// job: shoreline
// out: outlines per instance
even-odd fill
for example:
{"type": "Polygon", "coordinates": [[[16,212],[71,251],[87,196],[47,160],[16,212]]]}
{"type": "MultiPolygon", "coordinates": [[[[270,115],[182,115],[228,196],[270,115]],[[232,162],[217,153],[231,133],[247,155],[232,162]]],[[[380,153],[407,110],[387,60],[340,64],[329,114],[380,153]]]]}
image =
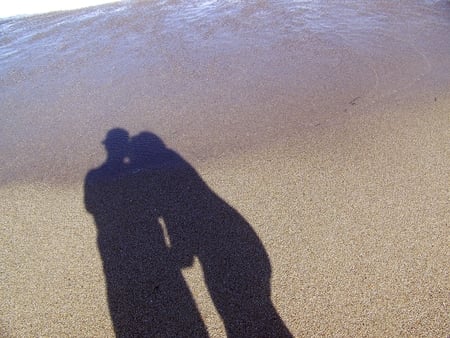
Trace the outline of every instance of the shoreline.
{"type": "MultiPolygon", "coordinates": [[[[220,142],[209,136],[204,136],[199,127],[188,127],[187,131],[180,138],[179,131],[173,135],[166,129],[160,136],[167,145],[180,153],[197,168],[201,169],[224,159],[263,153],[268,149],[276,147],[286,149],[291,145],[300,144],[309,147],[308,142],[313,145],[354,126],[355,131],[371,124],[379,129],[382,122],[400,124],[397,128],[401,128],[401,123],[410,124],[409,119],[426,119],[429,110],[437,110],[444,114],[450,103],[450,98],[446,89],[432,88],[425,94],[423,88],[416,88],[408,93],[405,92],[401,95],[392,95],[374,102],[371,97],[363,97],[349,98],[347,104],[339,106],[336,112],[328,112],[315,116],[311,114],[299,120],[298,124],[281,126],[275,133],[262,129],[257,133],[251,134],[252,138],[244,131],[237,131],[231,135],[221,136],[220,142]],[[209,137],[212,143],[208,144],[205,137],[209,137]]],[[[91,135],[78,144],[72,143],[45,145],[41,150],[39,159],[31,156],[26,143],[12,145],[16,150],[23,149],[23,154],[6,154],[11,159],[3,166],[0,187],[26,183],[53,186],[67,186],[80,184],[88,171],[101,163],[105,155],[101,141],[105,135],[101,133],[95,136],[91,135]]],[[[132,125],[130,132],[138,132],[146,130],[132,125]]],[[[445,116],[440,116],[444,124],[445,116]]],[[[114,123],[113,127],[123,127],[114,123]]],[[[221,125],[215,127],[218,131],[221,125]]]]}

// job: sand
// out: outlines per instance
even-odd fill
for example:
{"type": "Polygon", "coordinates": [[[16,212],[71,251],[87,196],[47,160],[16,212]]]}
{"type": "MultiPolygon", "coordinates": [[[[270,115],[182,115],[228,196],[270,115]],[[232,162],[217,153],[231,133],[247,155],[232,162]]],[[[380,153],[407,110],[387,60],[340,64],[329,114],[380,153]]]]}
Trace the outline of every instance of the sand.
{"type": "MultiPolygon", "coordinates": [[[[449,181],[449,128],[450,96],[440,95],[436,98],[428,96],[415,100],[391,100],[389,105],[379,105],[366,112],[331,120],[314,127],[303,128],[299,135],[251,151],[206,160],[194,166],[208,186],[240,213],[249,223],[260,238],[269,256],[272,267],[272,300],[284,322],[294,336],[417,336],[444,337],[450,332],[449,301],[450,234],[449,181]]],[[[102,263],[97,247],[95,222],[84,206],[82,180],[64,185],[41,181],[15,182],[0,187],[0,299],[1,337],[52,337],[111,337],[113,330],[108,309],[102,263]]],[[[211,337],[224,337],[224,328],[207,292],[200,265],[197,260],[192,267],[182,270],[211,337]]]]}
{"type": "MultiPolygon", "coordinates": [[[[173,194],[160,204],[182,219],[211,219],[217,231],[207,236],[219,241],[196,244],[218,254],[214,257],[196,256],[192,262],[177,260],[181,271],[168,268],[185,296],[190,292],[210,337],[225,337],[225,325],[207,288],[216,282],[207,258],[226,266],[228,260],[217,252],[217,245],[228,250],[237,266],[240,253],[245,258],[243,275],[259,278],[248,257],[256,257],[263,286],[271,285],[271,300],[282,321],[294,337],[334,336],[339,337],[446,337],[450,332],[450,190],[450,86],[449,1],[294,2],[290,1],[234,2],[210,2],[201,9],[186,1],[156,2],[141,1],[105,7],[98,12],[80,11],[3,22],[4,34],[0,72],[0,155],[0,337],[113,337],[115,332],[108,301],[115,282],[143,280],[152,274],[146,270],[130,276],[109,271],[117,280],[106,279],[103,269],[106,255],[98,245],[97,228],[109,226],[93,209],[87,210],[84,184],[87,173],[105,162],[104,137],[111,128],[122,127],[132,135],[145,131],[153,132],[197,171],[190,183],[180,182],[180,193],[194,193],[181,201],[173,194]],[[221,231],[251,245],[230,250],[228,236],[219,237],[221,219],[232,220],[246,231],[221,231]]],[[[145,182],[124,189],[137,203],[116,211],[115,225],[131,220],[144,228],[149,213],[154,226],[157,213],[145,210],[145,182]]],[[[160,216],[159,225],[166,226],[165,244],[171,244],[170,220],[160,216]]],[[[234,271],[237,282],[225,289],[236,298],[236,287],[247,282],[234,271]]],[[[140,316],[143,312],[129,300],[128,308],[140,316]]],[[[170,317],[170,311],[161,307],[162,317],[170,317]]],[[[143,266],[154,258],[142,255],[143,266]]],[[[132,236],[124,240],[134,250],[132,236]]],[[[148,296],[147,289],[138,284],[139,291],[148,296]]],[[[164,289],[165,284],[152,286],[153,290],[164,289]]],[[[166,272],[161,258],[157,267],[166,272]]],[[[175,192],[178,186],[165,182],[175,192]]],[[[186,331],[171,336],[187,336],[186,331]]]]}

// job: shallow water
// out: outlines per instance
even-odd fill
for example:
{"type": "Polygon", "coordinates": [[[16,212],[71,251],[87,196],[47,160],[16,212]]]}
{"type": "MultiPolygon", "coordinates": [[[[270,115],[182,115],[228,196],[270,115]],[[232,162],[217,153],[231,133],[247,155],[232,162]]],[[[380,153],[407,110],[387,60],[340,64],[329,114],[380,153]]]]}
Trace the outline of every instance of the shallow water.
{"type": "Polygon", "coordinates": [[[432,95],[448,88],[450,76],[450,2],[441,0],[389,1],[229,1],[160,1],[126,2],[73,11],[0,21],[0,153],[9,160],[0,168],[0,180],[5,183],[17,180],[80,181],[88,169],[102,162],[104,154],[100,142],[109,129],[119,126],[135,133],[146,129],[160,135],[168,144],[187,156],[192,163],[243,151],[289,137],[301,135],[303,129],[334,121],[351,113],[365,113],[368,106],[375,110],[387,99],[428,92],[432,95]]]}

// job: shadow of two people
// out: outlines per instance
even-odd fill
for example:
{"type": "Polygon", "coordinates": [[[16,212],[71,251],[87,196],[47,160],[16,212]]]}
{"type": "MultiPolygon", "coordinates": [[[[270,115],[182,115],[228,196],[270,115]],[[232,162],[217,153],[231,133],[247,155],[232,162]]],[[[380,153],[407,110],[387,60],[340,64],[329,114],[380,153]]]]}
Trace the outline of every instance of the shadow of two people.
{"type": "Polygon", "coordinates": [[[94,217],[98,232],[97,240],[107,284],[108,304],[116,335],[120,337],[146,337],[165,336],[207,337],[208,333],[188,287],[181,273],[182,268],[192,265],[194,257],[198,258],[204,274],[205,282],[212,300],[223,321],[228,337],[292,337],[273,305],[270,296],[271,265],[267,254],[260,240],[247,221],[234,209],[213,192],[190,164],[174,151],[166,147],[162,140],[154,134],[145,131],[131,138],[127,131],[117,128],[109,131],[104,142],[108,157],[101,166],[88,172],[85,181],[85,207],[94,217]]]}

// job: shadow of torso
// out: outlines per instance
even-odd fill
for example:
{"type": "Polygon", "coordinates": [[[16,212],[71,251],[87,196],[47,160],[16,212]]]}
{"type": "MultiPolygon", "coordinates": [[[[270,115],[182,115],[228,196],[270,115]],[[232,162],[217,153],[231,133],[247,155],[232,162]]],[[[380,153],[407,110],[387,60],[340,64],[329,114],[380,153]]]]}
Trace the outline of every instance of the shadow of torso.
{"type": "Polygon", "coordinates": [[[171,259],[154,205],[155,198],[151,183],[141,175],[132,175],[117,172],[114,176],[104,174],[108,171],[104,166],[90,172],[87,177],[85,187],[86,207],[94,216],[98,231],[97,241],[103,264],[107,285],[108,303],[116,335],[120,337],[197,336],[207,336],[205,328],[190,292],[177,265],[171,259]]]}

